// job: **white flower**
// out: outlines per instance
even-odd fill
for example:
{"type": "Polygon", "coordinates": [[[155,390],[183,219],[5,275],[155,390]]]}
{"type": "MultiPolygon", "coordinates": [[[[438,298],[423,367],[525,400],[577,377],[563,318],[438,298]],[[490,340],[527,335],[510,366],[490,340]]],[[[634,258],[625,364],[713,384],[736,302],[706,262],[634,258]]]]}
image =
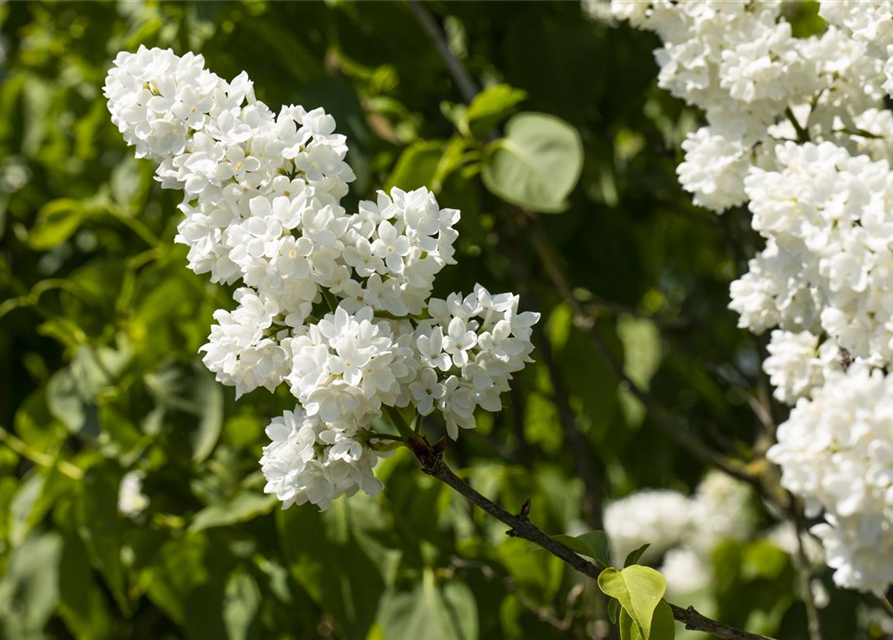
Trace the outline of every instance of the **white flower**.
{"type": "Polygon", "coordinates": [[[768,458],[782,467],[782,486],[803,497],[811,514],[816,515],[824,511],[827,524],[816,526],[813,531],[823,539],[829,566],[836,569],[835,580],[838,585],[881,593],[893,579],[893,564],[882,561],[893,548],[893,520],[890,515],[893,502],[893,408],[893,378],[886,378],[881,371],[854,363],[847,372],[830,372],[824,386],[814,391],[812,401],[801,400],[778,430],[778,443],[769,450],[768,458]]]}
{"type": "Polygon", "coordinates": [[[604,518],[605,530],[609,539],[614,562],[622,564],[627,555],[645,544],[651,544],[642,557],[643,562],[654,560],[669,549],[678,545],[684,540],[691,525],[693,513],[688,498],[680,493],[668,490],[644,490],[608,504],[605,510],[604,518]]]}
{"type": "Polygon", "coordinates": [[[118,500],[118,509],[120,513],[128,517],[133,518],[137,516],[149,506],[149,498],[142,492],[142,486],[144,474],[139,471],[130,471],[124,475],[119,485],[118,500]]]}
{"type": "Polygon", "coordinates": [[[328,429],[320,421],[306,416],[299,407],[273,420],[266,430],[271,443],[266,446],[260,462],[267,481],[265,493],[275,493],[283,503],[283,507],[310,502],[324,510],[337,496],[353,493],[359,486],[374,496],[382,487],[371,473],[377,458],[375,453],[344,434],[328,429]]]}
{"type": "Polygon", "coordinates": [[[694,203],[720,213],[728,208],[742,204],[746,201],[747,197],[744,190],[744,180],[750,167],[748,155],[751,151],[748,146],[739,141],[730,140],[724,136],[714,134],[709,127],[703,127],[687,137],[681,146],[686,153],[685,160],[677,169],[680,181],[684,189],[694,194],[694,203]]]}
{"type": "Polygon", "coordinates": [[[683,547],[668,550],[659,571],[666,579],[668,596],[676,598],[690,595],[707,587],[713,577],[709,562],[693,550],[683,547]]]}
{"type": "Polygon", "coordinates": [[[389,221],[385,220],[380,223],[377,231],[378,237],[371,245],[371,250],[375,256],[383,260],[390,271],[396,274],[402,274],[404,265],[402,258],[409,254],[411,245],[407,237],[398,234],[396,229],[389,221]]]}
{"type": "Polygon", "coordinates": [[[422,372],[418,380],[409,385],[418,412],[422,415],[428,415],[434,410],[434,402],[443,398],[445,391],[444,385],[439,383],[435,372],[431,369],[425,368],[422,372]]]}
{"type": "Polygon", "coordinates": [[[819,338],[807,331],[796,333],[777,330],[772,332],[770,342],[767,348],[770,355],[763,363],[763,369],[770,377],[770,381],[775,388],[774,394],[777,399],[787,404],[794,405],[799,398],[810,397],[814,389],[821,387],[828,372],[842,370],[843,355],[834,341],[826,341],[819,345],[819,338]]]}
{"type": "Polygon", "coordinates": [[[512,375],[531,361],[531,329],[539,314],[517,312],[518,298],[509,293],[492,296],[479,286],[469,296],[451,294],[446,301],[429,300],[437,273],[453,260],[459,211],[441,208],[428,189],[380,191],[375,202],[363,201],[356,213],[348,213],[341,203],[355,177],[346,161],[347,139],[335,133],[335,120],[321,109],[285,106],[276,114],[255,98],[250,80],[244,73],[229,83],[205,69],[202,57],[142,47],[135,53],[119,53],[104,87],[113,121],[139,155],[157,162],[156,177],[164,187],[184,190],[177,241],[189,246],[189,267],[217,282],[245,284],[235,291],[236,310],[217,310],[208,343],[202,346],[203,361],[221,383],[235,387],[236,397],[262,386],[272,391],[285,381],[299,405],[271,423],[261,464],[269,492],[277,495],[285,507],[309,501],[325,509],[333,499],[360,489],[375,494],[381,487],[371,472],[379,456],[367,445],[371,427],[386,407],[410,407],[424,416],[440,411],[447,434],[456,439],[459,429],[475,428],[475,409],[498,410],[512,375]]]}
{"type": "Polygon", "coordinates": [[[688,136],[683,146],[686,156],[678,171],[683,188],[693,193],[695,203],[717,211],[747,202],[754,228],[765,240],[765,248],[749,261],[749,271],[731,285],[731,308],[739,313],[739,325],[756,333],[774,329],[764,367],[780,401],[796,405],[768,456],[782,468],[784,486],[805,500],[814,516],[824,512],[826,523],[815,527],[838,585],[879,592],[893,580],[893,564],[884,561],[893,550],[893,450],[891,384],[881,370],[893,365],[893,169],[893,120],[884,102],[893,89],[893,6],[885,1],[826,0],[820,3],[820,15],[831,25],[819,36],[794,39],[779,2],[626,2],[614,0],[613,16],[656,33],[664,44],[655,53],[660,68],[659,85],[704,111],[709,125],[688,136]]]}
{"type": "Polygon", "coordinates": [[[464,366],[468,361],[467,351],[477,344],[477,334],[473,331],[469,330],[466,322],[461,317],[455,317],[449,322],[447,336],[444,340],[443,345],[444,350],[451,355],[454,363],[458,366],[464,366]]]}
{"type": "Polygon", "coordinates": [[[442,328],[438,326],[431,329],[430,334],[421,334],[417,339],[416,344],[422,361],[425,365],[445,371],[449,370],[452,365],[450,356],[443,352],[444,344],[444,338],[442,328]]]}
{"type": "Polygon", "coordinates": [[[700,482],[692,499],[691,517],[695,531],[688,543],[691,547],[699,552],[703,558],[709,559],[714,548],[721,543],[730,540],[745,540],[754,528],[754,515],[748,503],[752,494],[749,486],[719,471],[709,471],[700,482]]]}

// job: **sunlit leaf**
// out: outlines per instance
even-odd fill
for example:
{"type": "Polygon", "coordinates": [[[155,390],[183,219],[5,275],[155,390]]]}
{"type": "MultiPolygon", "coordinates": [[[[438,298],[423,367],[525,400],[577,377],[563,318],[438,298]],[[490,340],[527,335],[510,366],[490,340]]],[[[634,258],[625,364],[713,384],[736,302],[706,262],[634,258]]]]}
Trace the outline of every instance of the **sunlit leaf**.
{"type": "Polygon", "coordinates": [[[583,163],[583,148],[579,134],[575,128],[557,117],[545,114],[524,112],[515,115],[507,123],[504,137],[490,143],[486,148],[483,159],[482,176],[484,183],[491,192],[511,203],[531,210],[547,213],[559,213],[568,207],[566,199],[576,184],[581,172],[583,163]]]}
{"type": "Polygon", "coordinates": [[[515,107],[526,98],[526,92],[506,84],[498,84],[487,88],[477,95],[471,103],[464,115],[471,133],[477,137],[483,137],[494,127],[510,114],[515,107]]]}
{"type": "Polygon", "coordinates": [[[0,638],[41,638],[44,626],[51,616],[59,598],[59,562],[62,550],[62,538],[57,532],[31,536],[11,553],[0,586],[0,610],[3,614],[0,618],[0,638]]]}
{"type": "Polygon", "coordinates": [[[245,489],[232,499],[221,503],[208,506],[196,514],[190,526],[190,530],[197,531],[214,527],[227,526],[246,521],[270,512],[278,502],[275,495],[265,495],[258,490],[245,489]]]}
{"type": "Polygon", "coordinates": [[[655,609],[660,602],[666,589],[666,582],[662,575],[652,568],[639,565],[633,565],[620,570],[609,567],[599,575],[598,584],[601,590],[607,595],[618,600],[624,612],[628,614],[641,633],[643,640],[648,640],[655,609]]]}

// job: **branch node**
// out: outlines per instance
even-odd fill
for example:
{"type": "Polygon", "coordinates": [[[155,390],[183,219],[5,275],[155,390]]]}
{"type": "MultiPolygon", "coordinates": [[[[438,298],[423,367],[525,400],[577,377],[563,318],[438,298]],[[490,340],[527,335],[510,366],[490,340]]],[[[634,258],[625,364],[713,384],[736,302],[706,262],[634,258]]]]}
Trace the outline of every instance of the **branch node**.
{"type": "Polygon", "coordinates": [[[424,436],[420,437],[415,437],[411,438],[408,443],[411,450],[420,463],[423,472],[429,475],[436,476],[439,468],[442,464],[442,458],[446,445],[443,438],[432,447],[424,436]]]}

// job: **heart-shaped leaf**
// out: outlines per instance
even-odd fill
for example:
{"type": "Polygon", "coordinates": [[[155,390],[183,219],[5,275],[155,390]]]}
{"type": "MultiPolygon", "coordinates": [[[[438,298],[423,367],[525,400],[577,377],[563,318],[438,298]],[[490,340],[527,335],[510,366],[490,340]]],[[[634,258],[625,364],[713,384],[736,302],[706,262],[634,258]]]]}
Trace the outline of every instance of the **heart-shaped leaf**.
{"type": "Polygon", "coordinates": [[[485,185],[491,192],[510,203],[536,211],[547,213],[559,213],[567,208],[566,198],[576,184],[582,170],[583,148],[579,134],[575,128],[557,117],[540,113],[522,112],[512,117],[507,123],[505,137],[491,142],[485,149],[482,167],[482,177],[485,185]]]}
{"type": "Polygon", "coordinates": [[[618,600],[621,606],[638,628],[644,640],[649,640],[653,615],[666,590],[666,581],[660,573],[652,568],[639,565],[633,565],[620,570],[608,567],[599,575],[598,582],[600,588],[605,594],[618,600]]]}

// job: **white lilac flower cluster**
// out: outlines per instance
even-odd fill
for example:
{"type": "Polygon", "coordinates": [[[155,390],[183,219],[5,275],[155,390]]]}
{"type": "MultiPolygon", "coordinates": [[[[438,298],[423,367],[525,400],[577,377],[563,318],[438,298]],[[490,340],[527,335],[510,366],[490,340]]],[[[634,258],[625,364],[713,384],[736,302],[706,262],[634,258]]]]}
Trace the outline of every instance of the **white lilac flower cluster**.
{"type": "Polygon", "coordinates": [[[789,419],[779,427],[779,443],[770,450],[768,458],[782,467],[784,485],[805,499],[808,515],[815,516],[824,511],[827,522],[816,526],[811,530],[823,540],[828,565],[836,570],[835,579],[840,585],[883,592],[891,581],[889,559],[893,553],[893,407],[893,377],[887,377],[879,370],[855,364],[849,372],[830,375],[826,384],[815,391],[812,401],[799,403],[792,411],[789,419]]]}
{"type": "Polygon", "coordinates": [[[647,543],[651,544],[641,558],[642,562],[654,564],[661,561],[661,572],[665,575],[671,594],[680,595],[699,590],[707,585],[712,578],[710,563],[711,553],[716,546],[726,540],[743,540],[749,537],[754,528],[753,515],[749,505],[751,494],[749,487],[719,472],[713,471],[706,475],[692,496],[671,490],[644,490],[608,504],[605,510],[604,523],[614,562],[623,563],[628,553],[647,543]]]}
{"type": "Polygon", "coordinates": [[[750,262],[748,272],[731,285],[731,308],[740,314],[739,325],[756,333],[772,330],[768,357],[763,365],[781,402],[796,406],[768,455],[783,468],[783,486],[806,499],[816,514],[823,511],[826,522],[814,530],[823,539],[828,561],[840,586],[881,592],[893,576],[893,489],[893,478],[886,475],[885,451],[893,451],[893,413],[887,405],[893,382],[884,378],[893,358],[893,113],[884,105],[893,93],[893,2],[872,0],[820,2],[820,14],[828,24],[824,33],[806,38],[794,37],[779,0],[730,2],[612,1],[614,16],[658,34],[664,45],[656,51],[660,86],[705,112],[707,124],[684,141],[685,159],[678,169],[681,185],[693,194],[694,202],[719,213],[731,207],[748,205],[754,229],[765,239],[765,247],[750,262]]]}
{"type": "Polygon", "coordinates": [[[380,192],[376,201],[362,201],[354,214],[339,205],[355,175],[346,161],[346,137],[335,133],[335,120],[321,110],[287,105],[277,114],[255,98],[252,84],[244,72],[228,83],[205,68],[202,56],[141,47],[136,53],[120,52],[104,86],[112,119],[137,155],[157,162],[156,177],[163,187],[185,192],[176,241],[189,246],[189,267],[219,283],[242,283],[235,293],[236,310],[217,310],[208,343],[202,347],[204,362],[223,384],[235,386],[237,396],[262,386],[272,391],[285,381],[299,404],[267,427],[271,441],[261,460],[268,487],[287,506],[309,501],[325,509],[334,498],[362,489],[374,495],[381,487],[371,472],[379,456],[369,442],[375,438],[370,425],[385,409],[411,407],[417,414],[441,413],[450,438],[473,426],[476,407],[497,412],[512,375],[531,361],[531,334],[540,314],[518,311],[519,297],[509,294],[492,295],[479,284],[468,297],[453,293],[444,300],[431,298],[435,277],[446,264],[453,264],[459,210],[441,208],[428,190],[380,192]]]}

